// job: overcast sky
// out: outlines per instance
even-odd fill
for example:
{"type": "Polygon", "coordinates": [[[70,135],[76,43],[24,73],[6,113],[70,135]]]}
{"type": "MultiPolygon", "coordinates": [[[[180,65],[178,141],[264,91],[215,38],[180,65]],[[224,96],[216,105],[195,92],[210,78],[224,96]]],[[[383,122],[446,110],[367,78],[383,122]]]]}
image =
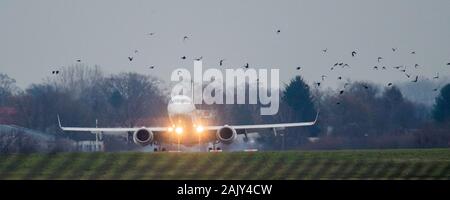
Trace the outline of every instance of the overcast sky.
{"type": "Polygon", "coordinates": [[[201,1],[112,1],[76,0],[71,1],[55,0],[26,1],[20,0],[0,0],[0,71],[16,79],[19,86],[23,88],[30,84],[39,82],[60,66],[74,65],[76,58],[89,65],[97,64],[110,73],[129,71],[155,75],[167,81],[172,70],[178,67],[194,68],[192,58],[202,56],[204,65],[208,67],[218,67],[219,59],[225,59],[225,67],[236,68],[249,63],[250,67],[279,68],[282,82],[286,82],[296,74],[302,74],[309,83],[320,80],[322,74],[328,75],[323,85],[333,86],[338,83],[336,77],[341,76],[355,80],[368,80],[380,83],[407,81],[406,76],[397,70],[375,71],[372,67],[421,64],[419,69],[408,68],[408,73],[431,79],[438,71],[442,77],[450,75],[450,66],[445,66],[450,60],[450,0],[379,0],[365,1],[359,0],[263,1],[259,0],[247,1],[238,0],[216,1],[207,0],[201,1]],[[337,62],[348,63],[352,68],[329,71],[330,67],[337,62]],[[185,34],[191,38],[186,42],[181,41],[185,34]],[[350,56],[353,49],[359,53],[355,57],[350,56]],[[377,56],[383,57],[382,63],[377,63],[377,56]],[[127,56],[134,56],[134,60],[129,62],[127,56]],[[151,65],[157,66],[154,70],[147,69],[151,65]],[[187,60],[181,60],[180,56],[188,56],[187,60]],[[399,48],[396,52],[391,51],[392,47],[399,48]],[[303,67],[300,71],[295,70],[297,66],[303,67]],[[155,31],[153,36],[145,35],[155,31]],[[324,54],[321,49],[329,49],[324,54]],[[275,33],[277,29],[281,30],[280,34],[275,33]],[[417,51],[413,56],[410,51],[417,51]],[[135,55],[134,49],[140,51],[135,55]]]}

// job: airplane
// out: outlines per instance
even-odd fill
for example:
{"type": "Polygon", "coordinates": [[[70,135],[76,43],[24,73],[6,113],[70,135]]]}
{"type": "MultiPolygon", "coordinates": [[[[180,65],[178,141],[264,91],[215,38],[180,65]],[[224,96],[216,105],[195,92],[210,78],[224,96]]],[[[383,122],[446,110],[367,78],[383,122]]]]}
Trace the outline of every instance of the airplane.
{"type": "MultiPolygon", "coordinates": [[[[61,125],[61,120],[57,115],[59,127],[64,131],[87,132],[98,134],[123,135],[128,133],[128,137],[136,144],[143,146],[152,145],[157,145],[161,148],[154,148],[154,151],[166,151],[166,148],[160,146],[164,144],[175,144],[188,146],[192,146],[198,144],[213,143],[213,145],[220,143],[225,144],[230,144],[236,140],[238,134],[244,134],[244,140],[248,139],[247,134],[249,130],[267,129],[271,129],[276,136],[278,130],[283,130],[288,127],[296,127],[311,126],[316,123],[319,113],[318,111],[314,121],[306,122],[287,123],[267,124],[245,125],[232,125],[210,126],[203,124],[201,119],[196,115],[196,108],[191,97],[184,95],[177,95],[172,97],[168,104],[167,109],[171,126],[151,127],[114,128],[84,127],[65,127],[61,125]]],[[[209,150],[221,150],[220,147],[215,148],[209,150]]]]}

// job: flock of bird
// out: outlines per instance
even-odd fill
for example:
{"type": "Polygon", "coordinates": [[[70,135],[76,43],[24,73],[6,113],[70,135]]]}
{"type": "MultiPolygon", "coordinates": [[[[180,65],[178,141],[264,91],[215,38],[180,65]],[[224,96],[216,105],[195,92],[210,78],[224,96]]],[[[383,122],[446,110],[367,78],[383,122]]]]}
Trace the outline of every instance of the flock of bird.
{"type": "MultiPolygon", "coordinates": [[[[390,70],[386,65],[382,65],[384,57],[378,56],[376,59],[378,64],[372,67],[373,70],[390,70]]],[[[398,66],[393,66],[392,69],[398,70],[403,73],[408,79],[411,78],[411,74],[408,73],[408,66],[404,65],[400,65],[398,66]]],[[[337,67],[346,68],[350,68],[350,64],[339,61],[335,63],[331,66],[330,71],[334,71],[337,67]]],[[[326,75],[321,75],[321,81],[313,82],[317,87],[321,86],[322,82],[324,82],[328,76],[326,75]]],[[[139,51],[134,49],[134,55],[128,56],[128,61],[133,63],[134,57],[139,51]]],[[[338,94],[341,95],[345,92],[345,87],[351,84],[347,82],[348,83],[344,83],[344,89],[339,90],[338,94]]],[[[410,82],[417,83],[419,79],[419,75],[415,75],[410,82]]],[[[350,52],[352,58],[357,57],[359,53],[355,50],[350,52]]],[[[187,35],[182,37],[182,42],[186,42],[191,38],[187,35]]],[[[247,69],[250,67],[249,63],[245,63],[241,68],[247,69]]],[[[218,64],[223,67],[225,59],[220,59],[218,64]]],[[[151,32],[146,34],[146,35],[151,37],[155,36],[156,32],[151,32]]],[[[330,51],[326,48],[322,50],[322,54],[326,54],[330,51]]],[[[193,60],[199,61],[204,58],[201,56],[196,58],[193,58],[193,60]]],[[[398,48],[391,48],[391,50],[394,53],[398,52],[398,48]]],[[[53,70],[51,74],[59,74],[59,70],[53,70]]],[[[277,35],[281,33],[280,28],[274,31],[277,35]]],[[[420,67],[420,65],[416,63],[414,66],[415,70],[420,67]]],[[[436,73],[436,76],[433,77],[433,79],[439,79],[439,73],[436,73]]],[[[153,65],[147,67],[150,69],[154,69],[157,67],[153,65]]],[[[386,84],[389,87],[393,86],[392,81],[386,84]]],[[[181,56],[180,59],[185,60],[188,58],[185,56],[181,56]]],[[[364,89],[369,89],[368,85],[363,84],[364,89]]],[[[338,76],[337,79],[342,81],[343,77],[342,76],[338,76]]],[[[411,51],[410,54],[415,55],[417,51],[411,51]]],[[[303,67],[299,66],[294,69],[301,70],[303,67]]],[[[80,63],[82,59],[76,59],[76,62],[80,63]]],[[[437,92],[438,87],[432,90],[437,92]]],[[[450,67],[450,62],[445,64],[450,67]]],[[[338,101],[337,104],[341,104],[338,101]]]]}

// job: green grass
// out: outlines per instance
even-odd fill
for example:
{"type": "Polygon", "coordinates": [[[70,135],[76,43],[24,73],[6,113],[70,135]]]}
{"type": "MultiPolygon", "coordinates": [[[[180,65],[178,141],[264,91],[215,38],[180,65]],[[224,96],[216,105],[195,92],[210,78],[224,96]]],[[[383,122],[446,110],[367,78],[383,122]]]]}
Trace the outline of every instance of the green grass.
{"type": "Polygon", "coordinates": [[[122,153],[76,153],[0,155],[0,179],[105,179],[109,180],[124,179],[262,179],[437,179],[450,180],[450,149],[402,149],[400,150],[353,150],[331,151],[304,151],[270,152],[192,153],[136,153],[132,152],[122,153]]]}

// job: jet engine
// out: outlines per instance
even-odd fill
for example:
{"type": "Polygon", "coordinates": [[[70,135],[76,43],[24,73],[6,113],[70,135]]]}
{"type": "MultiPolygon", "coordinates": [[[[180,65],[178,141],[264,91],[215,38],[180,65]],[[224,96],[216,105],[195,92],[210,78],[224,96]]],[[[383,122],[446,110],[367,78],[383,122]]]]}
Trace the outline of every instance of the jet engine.
{"type": "Polygon", "coordinates": [[[134,143],[138,144],[142,146],[145,146],[150,144],[153,140],[154,136],[152,132],[144,128],[142,128],[134,132],[133,137],[133,139],[134,143]]]}
{"type": "Polygon", "coordinates": [[[232,143],[233,141],[237,136],[237,134],[236,129],[233,128],[227,125],[225,125],[225,126],[217,130],[217,131],[216,135],[219,141],[223,143],[228,144],[232,143]]]}

